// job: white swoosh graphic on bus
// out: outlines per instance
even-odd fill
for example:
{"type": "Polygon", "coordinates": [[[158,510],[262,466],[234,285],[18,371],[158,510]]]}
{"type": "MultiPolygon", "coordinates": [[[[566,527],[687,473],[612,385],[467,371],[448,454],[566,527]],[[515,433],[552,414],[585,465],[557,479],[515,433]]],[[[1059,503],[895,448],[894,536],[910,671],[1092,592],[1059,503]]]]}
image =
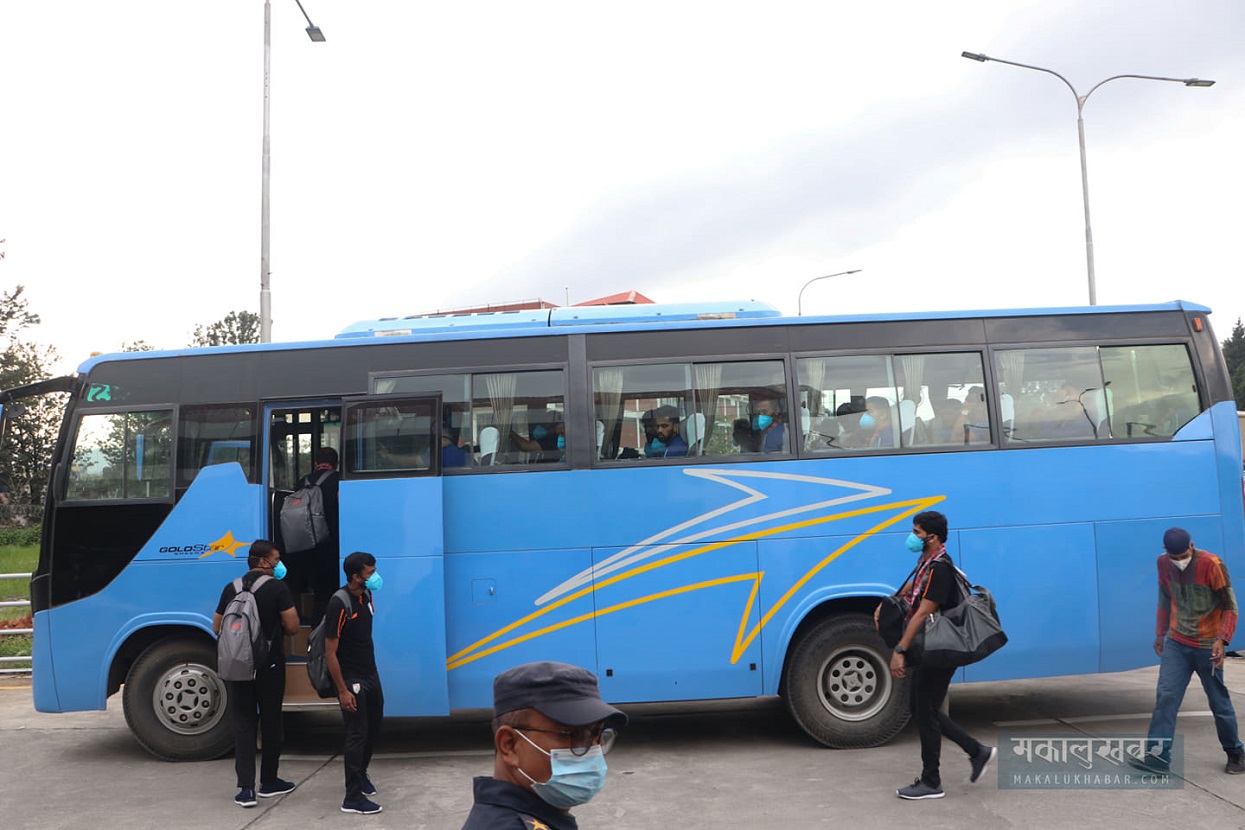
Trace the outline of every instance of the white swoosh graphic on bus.
{"type": "Polygon", "coordinates": [[[891,489],[847,481],[788,473],[742,470],[684,469],[684,474],[722,484],[743,492],[744,498],[661,531],[573,576],[536,599],[534,605],[540,606],[589,584],[593,580],[670,551],[677,545],[694,543],[700,540],[808,512],[891,494],[891,489]],[[831,499],[803,505],[731,523],[712,526],[678,538],[667,538],[770,498],[767,494],[734,479],[747,478],[789,481],[845,488],[857,492],[831,499]]]}

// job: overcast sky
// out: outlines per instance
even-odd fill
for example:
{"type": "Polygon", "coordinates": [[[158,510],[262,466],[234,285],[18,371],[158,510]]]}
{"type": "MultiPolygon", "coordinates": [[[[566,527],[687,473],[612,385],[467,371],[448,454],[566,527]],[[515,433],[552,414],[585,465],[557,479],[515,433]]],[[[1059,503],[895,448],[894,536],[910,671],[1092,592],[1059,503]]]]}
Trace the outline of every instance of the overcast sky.
{"type": "MultiPolygon", "coordinates": [[[[1241,249],[1245,226],[1245,4],[1238,0],[894,3],[800,2],[418,2],[303,0],[328,41],[312,44],[294,0],[274,0],[272,8],[272,284],[274,341],[330,336],[356,320],[536,297],[562,304],[634,288],[658,301],[758,298],[794,315],[801,285],[822,273],[863,269],[807,288],[805,314],[1086,304],[1086,265],[1075,102],[1068,88],[1048,74],[959,57],[966,50],[1054,69],[1083,93],[1112,74],[1214,78],[1212,89],[1124,78],[1098,89],[1084,106],[1099,303],[1188,300],[1212,306],[1221,339],[1245,310],[1241,249]]],[[[0,288],[23,284],[42,323],[29,337],[57,347],[67,367],[136,339],[164,349],[186,346],[193,329],[237,310],[259,311],[263,0],[86,2],[2,1],[0,9],[0,288]]]]}

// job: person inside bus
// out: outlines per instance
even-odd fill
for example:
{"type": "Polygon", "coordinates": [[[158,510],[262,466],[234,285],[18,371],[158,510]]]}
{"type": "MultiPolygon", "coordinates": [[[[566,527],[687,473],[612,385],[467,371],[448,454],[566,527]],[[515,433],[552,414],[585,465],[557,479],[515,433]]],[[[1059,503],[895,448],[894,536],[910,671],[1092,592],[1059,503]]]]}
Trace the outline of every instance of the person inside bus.
{"type": "Polygon", "coordinates": [[[470,460],[468,453],[460,444],[459,431],[452,426],[451,417],[448,412],[441,433],[441,464],[442,468],[460,467],[469,466],[470,460]]]}
{"type": "Polygon", "coordinates": [[[565,426],[561,419],[557,417],[557,413],[549,413],[555,420],[535,424],[531,429],[528,438],[524,438],[517,431],[511,430],[511,443],[519,450],[530,454],[529,461],[534,463],[560,461],[563,457],[565,448],[565,426]]]}
{"type": "Polygon", "coordinates": [[[652,447],[653,442],[657,439],[657,433],[655,423],[655,415],[654,410],[647,410],[641,417],[640,421],[644,436],[644,442],[643,451],[645,457],[651,457],[655,452],[652,447]]]}
{"type": "Polygon", "coordinates": [[[1046,417],[1039,427],[1039,436],[1046,439],[1063,440],[1092,439],[1096,437],[1096,428],[1082,401],[1083,392],[1070,382],[1064,382],[1054,395],[1052,405],[1046,410],[1046,417]]]}
{"type": "Polygon", "coordinates": [[[564,663],[536,662],[510,668],[493,678],[494,714],[493,722],[494,766],[493,777],[481,776],[473,779],[473,806],[461,830],[496,830],[503,828],[531,830],[576,830],[578,823],[570,810],[593,799],[605,785],[607,768],[605,757],[614,743],[616,731],[627,724],[627,715],[602,700],[596,676],[584,668],[564,663]]]}
{"type": "Polygon", "coordinates": [[[990,443],[990,434],[983,386],[975,385],[970,387],[962,405],[959,416],[950,436],[950,442],[967,444],[990,443]]]}
{"type": "Polygon", "coordinates": [[[290,569],[292,591],[299,592],[309,589],[315,594],[311,617],[313,626],[323,615],[329,598],[336,589],[339,551],[339,500],[338,495],[340,476],[338,469],[339,455],[333,447],[321,447],[314,456],[315,465],[312,471],[300,480],[298,489],[318,483],[329,535],[310,550],[286,551],[290,569]]]}
{"type": "Polygon", "coordinates": [[[678,411],[674,406],[666,405],[658,408],[654,413],[654,426],[656,434],[653,440],[648,444],[647,458],[673,458],[684,457],[688,454],[689,448],[687,443],[680,433],[678,411]]]}
{"type": "Polygon", "coordinates": [[[866,412],[861,416],[859,425],[862,430],[867,430],[865,445],[870,448],[892,448],[894,444],[894,435],[889,401],[885,398],[878,396],[871,396],[866,401],[866,412]]]}
{"type": "Polygon", "coordinates": [[[759,451],[764,453],[783,452],[787,451],[787,431],[780,402],[776,399],[763,399],[756,400],[752,407],[753,418],[751,424],[759,451]]]}

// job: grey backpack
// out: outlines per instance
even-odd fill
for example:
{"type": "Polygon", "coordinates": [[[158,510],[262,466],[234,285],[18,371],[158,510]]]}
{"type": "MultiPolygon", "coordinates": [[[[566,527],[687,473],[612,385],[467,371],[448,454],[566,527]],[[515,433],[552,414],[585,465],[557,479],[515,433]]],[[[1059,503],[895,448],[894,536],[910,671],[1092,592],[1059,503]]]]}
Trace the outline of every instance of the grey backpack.
{"type": "Polygon", "coordinates": [[[226,681],[249,681],[254,679],[256,668],[269,658],[270,646],[261,627],[254,591],[273,577],[263,573],[254,581],[249,590],[244,588],[243,578],[239,577],[233,581],[236,594],[227,604],[223,613],[221,627],[217,645],[217,676],[226,681]]]}
{"type": "Polygon", "coordinates": [[[321,486],[334,471],[326,469],[316,481],[306,480],[303,486],[286,496],[280,514],[280,531],[285,551],[292,552],[310,550],[326,540],[329,534],[321,486]]]}

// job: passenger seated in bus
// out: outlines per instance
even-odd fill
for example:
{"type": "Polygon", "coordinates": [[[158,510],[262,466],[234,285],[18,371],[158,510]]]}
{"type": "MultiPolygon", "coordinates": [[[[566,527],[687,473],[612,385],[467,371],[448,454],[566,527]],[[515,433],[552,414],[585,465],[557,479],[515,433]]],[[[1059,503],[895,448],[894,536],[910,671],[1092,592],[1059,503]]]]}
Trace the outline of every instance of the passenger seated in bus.
{"type": "Polygon", "coordinates": [[[530,454],[528,461],[534,463],[556,462],[562,459],[565,446],[564,423],[559,420],[543,423],[537,423],[532,427],[529,438],[524,438],[512,429],[511,436],[511,443],[520,450],[530,454]]]}
{"type": "Polygon", "coordinates": [[[990,439],[989,426],[983,386],[974,385],[970,387],[960,410],[959,416],[950,436],[950,443],[961,443],[965,444],[988,443],[990,439]]]}
{"type": "Polygon", "coordinates": [[[667,405],[658,408],[654,414],[654,424],[656,436],[649,444],[647,454],[648,458],[670,458],[685,457],[688,453],[688,442],[680,435],[678,411],[674,406],[667,405]]]}
{"type": "Polygon", "coordinates": [[[787,451],[787,433],[783,411],[779,400],[761,399],[752,404],[753,417],[752,426],[759,451],[764,453],[781,452],[787,451]]]}
{"type": "Polygon", "coordinates": [[[641,418],[641,423],[644,433],[644,444],[643,448],[645,457],[652,457],[656,452],[652,447],[652,443],[656,440],[657,436],[655,421],[655,415],[653,410],[647,410],[641,418]]]}
{"type": "Polygon", "coordinates": [[[467,452],[459,443],[459,431],[448,425],[442,427],[441,440],[441,468],[463,467],[470,465],[470,458],[467,452]]]}
{"type": "Polygon", "coordinates": [[[872,396],[866,400],[866,411],[860,418],[860,426],[862,430],[868,430],[865,446],[872,448],[891,448],[895,445],[889,400],[879,396],[872,396]]]}
{"type": "Polygon", "coordinates": [[[757,441],[749,420],[745,418],[740,418],[733,421],[732,434],[732,441],[739,448],[739,452],[744,453],[753,453],[757,451],[757,441]]]}
{"type": "Polygon", "coordinates": [[[1093,439],[1097,433],[1097,426],[1091,418],[1082,400],[1083,392],[1070,382],[1064,382],[1055,393],[1052,404],[1045,412],[1045,418],[1039,427],[1039,436],[1046,439],[1060,440],[1093,439]]]}
{"type": "MultiPolygon", "coordinates": [[[[929,443],[938,444],[956,443],[955,429],[960,420],[963,404],[953,398],[947,398],[940,401],[934,401],[931,405],[934,411],[934,415],[926,425],[926,433],[929,443]]],[[[958,439],[962,441],[963,437],[961,433],[958,439]]]]}

